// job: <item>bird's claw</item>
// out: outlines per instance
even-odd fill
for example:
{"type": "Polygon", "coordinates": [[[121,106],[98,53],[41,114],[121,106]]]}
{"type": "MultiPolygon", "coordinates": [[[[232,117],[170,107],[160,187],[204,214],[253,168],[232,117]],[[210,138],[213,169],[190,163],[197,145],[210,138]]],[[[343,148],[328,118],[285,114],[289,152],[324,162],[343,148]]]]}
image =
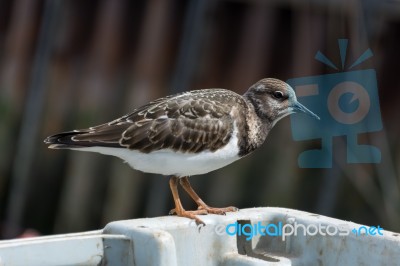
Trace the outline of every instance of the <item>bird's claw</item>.
{"type": "Polygon", "coordinates": [[[197,215],[215,214],[220,215],[226,215],[226,212],[234,212],[238,211],[238,208],[234,207],[219,208],[215,208],[207,206],[199,206],[197,210],[190,211],[182,210],[177,211],[176,208],[170,210],[169,215],[174,215],[174,214],[180,217],[183,217],[188,218],[194,220],[196,224],[200,231],[201,228],[206,225],[203,221],[196,216],[197,215]]]}
{"type": "Polygon", "coordinates": [[[232,206],[224,208],[215,208],[207,206],[200,206],[199,205],[198,210],[204,210],[208,212],[206,213],[221,215],[226,215],[226,212],[235,212],[239,210],[238,208],[232,206]]]}

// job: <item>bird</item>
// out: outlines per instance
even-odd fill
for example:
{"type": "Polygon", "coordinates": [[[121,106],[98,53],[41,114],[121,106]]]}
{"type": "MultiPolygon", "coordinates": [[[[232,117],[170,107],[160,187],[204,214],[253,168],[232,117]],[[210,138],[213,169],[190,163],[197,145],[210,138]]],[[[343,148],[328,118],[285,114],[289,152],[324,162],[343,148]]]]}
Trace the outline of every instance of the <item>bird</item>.
{"type": "Polygon", "coordinates": [[[170,176],[169,183],[173,198],[175,207],[170,213],[193,220],[199,225],[204,223],[197,215],[215,214],[224,215],[228,212],[234,212],[239,209],[233,206],[222,208],[209,207],[198,195],[189,183],[189,176],[205,174],[230,164],[248,155],[260,147],[266,139],[269,132],[279,120],[293,113],[304,113],[317,119],[321,119],[298,101],[295,92],[292,87],[283,81],[273,78],[264,78],[253,84],[242,96],[230,90],[217,88],[193,90],[168,96],[154,100],[111,122],[87,128],[60,133],[48,137],[43,141],[52,149],[68,149],[80,151],[93,152],[119,157],[135,169],[143,172],[170,176]],[[197,210],[184,210],[178,192],[179,184],[198,205],[197,210]]]}

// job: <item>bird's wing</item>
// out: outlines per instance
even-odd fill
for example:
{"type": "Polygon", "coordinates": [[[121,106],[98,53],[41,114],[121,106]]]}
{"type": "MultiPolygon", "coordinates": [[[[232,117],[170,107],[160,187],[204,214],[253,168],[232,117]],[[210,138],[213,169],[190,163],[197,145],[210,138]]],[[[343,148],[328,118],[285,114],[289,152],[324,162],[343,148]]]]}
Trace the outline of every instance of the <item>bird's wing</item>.
{"type": "MultiPolygon", "coordinates": [[[[233,130],[233,121],[230,115],[232,108],[232,101],[230,104],[223,100],[223,94],[219,93],[212,94],[203,92],[207,90],[199,90],[159,99],[135,110],[131,113],[109,123],[87,129],[64,133],[69,135],[64,135],[64,145],[85,147],[92,146],[123,147],[148,153],[155,150],[168,149],[184,152],[199,152],[205,150],[213,151],[227,144],[231,137],[233,130]]],[[[223,92],[229,92],[227,97],[231,97],[233,101],[241,101],[240,96],[230,91],[223,92]]],[[[46,143],[57,144],[53,141],[46,143]]]]}

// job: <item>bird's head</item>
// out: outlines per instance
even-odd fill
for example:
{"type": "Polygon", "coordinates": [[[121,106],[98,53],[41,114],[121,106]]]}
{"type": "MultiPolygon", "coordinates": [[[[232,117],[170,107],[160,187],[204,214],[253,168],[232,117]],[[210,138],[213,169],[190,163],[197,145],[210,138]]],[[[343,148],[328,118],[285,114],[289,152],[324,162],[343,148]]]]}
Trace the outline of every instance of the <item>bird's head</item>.
{"type": "Polygon", "coordinates": [[[250,87],[248,91],[243,96],[248,99],[254,107],[256,114],[263,120],[267,120],[273,125],[284,117],[293,113],[301,112],[309,115],[319,120],[319,117],[297,101],[296,95],[292,87],[286,83],[280,80],[271,78],[267,78],[259,81],[250,87]]]}

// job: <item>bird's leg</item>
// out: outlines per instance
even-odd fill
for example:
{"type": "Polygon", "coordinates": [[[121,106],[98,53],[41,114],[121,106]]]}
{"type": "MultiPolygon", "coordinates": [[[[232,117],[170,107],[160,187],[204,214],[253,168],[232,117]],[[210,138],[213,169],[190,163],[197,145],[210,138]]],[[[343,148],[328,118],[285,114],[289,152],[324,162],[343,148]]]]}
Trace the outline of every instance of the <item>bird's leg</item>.
{"type": "Polygon", "coordinates": [[[189,195],[197,204],[199,206],[199,210],[206,210],[208,214],[209,213],[216,214],[225,215],[226,212],[233,212],[238,211],[238,208],[234,207],[218,208],[209,207],[197,194],[193,189],[190,184],[188,178],[189,177],[183,177],[179,179],[180,184],[189,195]]]}
{"type": "Polygon", "coordinates": [[[171,210],[170,213],[171,214],[175,213],[177,216],[184,217],[195,220],[195,221],[197,225],[201,224],[205,225],[205,223],[195,215],[202,215],[207,214],[207,210],[186,211],[183,207],[181,203],[178,191],[178,180],[179,178],[175,176],[172,176],[169,181],[170,188],[172,193],[175,205],[175,209],[171,210]]]}

